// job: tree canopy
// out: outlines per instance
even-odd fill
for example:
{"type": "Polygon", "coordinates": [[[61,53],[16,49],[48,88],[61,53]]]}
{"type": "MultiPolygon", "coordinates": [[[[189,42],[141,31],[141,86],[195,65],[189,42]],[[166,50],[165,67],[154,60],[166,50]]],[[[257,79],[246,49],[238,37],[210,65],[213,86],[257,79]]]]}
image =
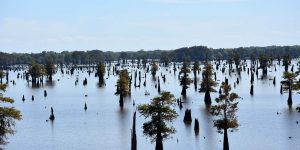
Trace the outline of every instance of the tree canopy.
{"type": "Polygon", "coordinates": [[[143,124],[144,134],[145,135],[151,139],[151,143],[156,141],[156,149],[162,149],[162,141],[170,137],[170,135],[175,133],[175,128],[171,126],[168,126],[168,123],[172,123],[177,117],[178,115],[175,110],[171,106],[175,104],[176,101],[173,95],[169,92],[162,92],[160,96],[156,97],[151,100],[150,104],[145,104],[137,106],[140,113],[140,114],[146,118],[150,118],[150,120],[143,124]]]}
{"type": "Polygon", "coordinates": [[[281,57],[287,55],[291,56],[291,58],[295,58],[300,56],[300,46],[296,45],[297,46],[279,46],[257,47],[242,47],[231,49],[223,49],[225,48],[215,49],[209,48],[205,46],[196,46],[179,48],[174,50],[158,50],[146,51],[142,50],[134,52],[135,51],[129,51],[117,52],[97,50],[77,51],[64,51],[59,53],[51,51],[44,51],[41,53],[6,53],[0,52],[0,67],[15,64],[29,64],[33,61],[42,64],[46,64],[45,56],[52,59],[54,64],[58,64],[63,61],[66,64],[96,64],[100,61],[104,61],[108,62],[115,61],[121,58],[126,60],[131,59],[135,59],[142,58],[147,56],[147,59],[154,59],[159,60],[160,58],[162,62],[166,63],[170,61],[181,62],[187,58],[193,61],[202,61],[207,59],[212,60],[221,59],[228,59],[232,51],[233,51],[240,56],[240,59],[250,59],[250,57],[257,58],[263,54],[264,54],[273,58],[274,56],[281,57]]]}
{"type": "MultiPolygon", "coordinates": [[[[20,111],[14,108],[15,107],[0,106],[0,145],[4,145],[8,143],[7,141],[8,135],[13,135],[15,132],[14,128],[15,122],[15,120],[20,120],[22,116],[21,115],[20,111]]],[[[12,98],[8,97],[0,96],[0,103],[6,103],[13,104],[14,102],[14,100],[12,98]]],[[[0,92],[5,92],[5,90],[7,86],[6,84],[0,84],[0,92]]],[[[1,146],[0,148],[1,150],[1,146]]],[[[2,96],[2,93],[1,94],[2,96]]]]}

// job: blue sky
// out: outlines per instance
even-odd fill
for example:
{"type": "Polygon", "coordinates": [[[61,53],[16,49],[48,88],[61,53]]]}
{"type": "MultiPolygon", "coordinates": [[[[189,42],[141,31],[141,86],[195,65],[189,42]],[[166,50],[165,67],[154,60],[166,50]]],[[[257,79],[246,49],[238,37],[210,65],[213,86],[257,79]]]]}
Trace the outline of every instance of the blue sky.
{"type": "Polygon", "coordinates": [[[300,0],[117,0],[18,0],[0,0],[0,51],[9,52],[28,52],[55,51],[59,52],[65,50],[87,50],[98,49],[106,51],[136,51],[142,49],[146,50],[163,49],[172,49],[200,45],[204,45],[213,48],[229,48],[251,46],[288,45],[300,45],[300,0]]]}

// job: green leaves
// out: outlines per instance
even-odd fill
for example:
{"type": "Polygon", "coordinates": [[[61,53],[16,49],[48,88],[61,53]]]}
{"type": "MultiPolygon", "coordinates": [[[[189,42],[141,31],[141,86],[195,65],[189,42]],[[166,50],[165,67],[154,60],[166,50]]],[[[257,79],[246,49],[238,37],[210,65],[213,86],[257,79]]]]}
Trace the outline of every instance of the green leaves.
{"type": "Polygon", "coordinates": [[[218,119],[214,120],[214,126],[217,127],[218,131],[221,133],[223,129],[227,129],[229,128],[236,129],[239,125],[237,120],[236,113],[238,109],[238,104],[237,99],[240,98],[237,93],[229,93],[231,90],[231,86],[226,84],[225,82],[222,82],[221,86],[222,90],[222,92],[216,100],[217,103],[218,104],[211,107],[211,114],[218,117],[218,119]]]}
{"type": "MultiPolygon", "coordinates": [[[[20,120],[22,116],[21,115],[20,111],[16,109],[13,107],[0,107],[0,145],[5,145],[7,142],[7,138],[8,134],[14,134],[15,130],[13,128],[15,124],[15,120],[20,120]]],[[[14,103],[14,100],[8,97],[6,97],[0,96],[0,102],[3,103],[14,103]]],[[[3,92],[6,88],[8,86],[4,84],[0,84],[0,88],[3,92]]]]}
{"type": "Polygon", "coordinates": [[[203,74],[202,73],[203,78],[201,84],[201,88],[200,86],[199,92],[206,92],[207,90],[211,92],[215,92],[217,91],[213,88],[217,86],[217,81],[216,83],[213,79],[213,72],[214,70],[212,65],[207,62],[206,63],[204,67],[203,74]]]}
{"type": "Polygon", "coordinates": [[[7,87],[7,85],[5,84],[0,84],[0,90],[5,92],[5,90],[7,87]]]}
{"type": "Polygon", "coordinates": [[[152,76],[155,76],[158,69],[158,67],[156,63],[154,62],[152,62],[151,67],[151,72],[152,76]]]}
{"type": "Polygon", "coordinates": [[[162,92],[160,96],[152,99],[150,104],[138,105],[138,110],[142,116],[143,116],[147,119],[148,117],[151,120],[143,124],[143,129],[144,129],[143,133],[151,139],[151,142],[155,142],[157,134],[159,131],[162,135],[163,139],[165,139],[176,132],[175,128],[171,126],[168,126],[167,123],[172,123],[178,116],[178,115],[175,110],[170,107],[175,104],[175,99],[173,95],[169,92],[162,92]]]}
{"type": "Polygon", "coordinates": [[[28,71],[32,78],[37,78],[43,75],[44,75],[48,74],[45,72],[47,72],[44,66],[40,64],[34,63],[32,63],[29,67],[29,71],[28,71]]]}
{"type": "Polygon", "coordinates": [[[105,64],[103,62],[99,62],[101,63],[98,63],[96,70],[97,70],[96,74],[98,75],[99,79],[99,84],[103,84],[104,82],[105,68],[105,64]]]}
{"type": "Polygon", "coordinates": [[[282,86],[283,84],[283,88],[284,90],[288,90],[290,86],[291,88],[291,90],[299,90],[300,88],[300,82],[296,80],[296,78],[298,75],[298,74],[291,72],[284,72],[283,75],[283,79],[285,80],[281,81],[282,86]]]}
{"type": "Polygon", "coordinates": [[[121,70],[119,74],[119,78],[117,82],[117,88],[118,86],[116,94],[120,94],[121,91],[124,97],[125,96],[130,95],[131,91],[130,92],[129,82],[130,78],[129,80],[129,74],[127,70],[128,69],[123,69],[125,70],[121,70]]]}
{"type": "Polygon", "coordinates": [[[180,75],[184,74],[183,75],[180,79],[180,85],[184,87],[182,88],[188,88],[188,85],[192,83],[193,82],[192,79],[189,78],[189,73],[191,72],[189,62],[185,61],[184,60],[183,65],[180,72],[179,73],[180,75]]]}
{"type": "Polygon", "coordinates": [[[1,97],[0,95],[0,102],[7,103],[14,103],[14,100],[12,98],[6,97],[1,97]]]}

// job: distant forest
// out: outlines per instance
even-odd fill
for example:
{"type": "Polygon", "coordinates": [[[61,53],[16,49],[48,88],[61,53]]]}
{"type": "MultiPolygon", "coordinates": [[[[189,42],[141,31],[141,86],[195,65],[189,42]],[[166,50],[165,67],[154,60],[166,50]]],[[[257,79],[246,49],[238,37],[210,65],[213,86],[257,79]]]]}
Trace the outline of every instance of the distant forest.
{"type": "Polygon", "coordinates": [[[173,50],[160,50],[146,51],[142,50],[138,51],[129,51],[117,52],[96,50],[80,51],[64,51],[59,53],[51,51],[44,51],[41,53],[8,53],[0,52],[0,65],[2,66],[18,64],[30,64],[34,62],[42,64],[45,64],[47,60],[51,59],[52,62],[56,64],[96,64],[102,61],[110,62],[120,60],[135,60],[152,59],[159,60],[163,62],[171,61],[180,62],[186,59],[193,61],[214,60],[224,60],[229,58],[232,53],[238,54],[241,59],[248,59],[253,58],[257,59],[260,55],[264,55],[268,56],[271,60],[278,59],[282,59],[283,56],[289,56],[292,58],[296,58],[300,56],[300,46],[279,46],[257,47],[243,47],[231,49],[212,49],[205,46],[201,46],[185,47],[173,50]]]}

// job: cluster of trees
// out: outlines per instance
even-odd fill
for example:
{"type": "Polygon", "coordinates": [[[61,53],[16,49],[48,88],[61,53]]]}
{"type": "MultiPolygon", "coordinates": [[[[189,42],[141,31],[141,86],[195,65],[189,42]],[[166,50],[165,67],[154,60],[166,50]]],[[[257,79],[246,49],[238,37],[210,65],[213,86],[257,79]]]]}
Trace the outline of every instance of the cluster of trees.
{"type": "Polygon", "coordinates": [[[50,82],[51,80],[52,82],[52,77],[54,73],[55,75],[55,66],[52,61],[46,61],[48,62],[44,65],[36,63],[33,63],[29,65],[28,74],[27,72],[26,77],[28,81],[28,75],[32,76],[31,77],[32,85],[36,85],[39,86],[40,81],[39,79],[43,80],[43,76],[47,76],[50,82]]]}
{"type": "Polygon", "coordinates": [[[72,63],[75,64],[97,64],[102,61],[106,61],[108,62],[112,61],[121,60],[125,63],[128,60],[134,59],[139,61],[140,60],[154,59],[159,60],[165,65],[168,65],[170,61],[182,62],[187,58],[192,61],[202,61],[207,59],[211,60],[226,59],[231,58],[233,50],[241,59],[250,59],[251,57],[258,58],[263,54],[264,54],[273,60],[289,55],[295,58],[300,56],[300,46],[280,46],[258,47],[245,47],[230,49],[214,49],[208,48],[204,46],[195,46],[191,47],[186,47],[168,51],[162,50],[146,51],[142,50],[134,52],[133,51],[121,52],[116,52],[96,50],[82,51],[64,51],[60,53],[50,51],[48,52],[44,51],[40,53],[10,53],[12,54],[0,52],[0,66],[4,66],[14,64],[29,64],[34,61],[41,64],[46,64],[48,58],[51,58],[54,64],[59,64],[63,63],[68,64],[72,63]]]}

